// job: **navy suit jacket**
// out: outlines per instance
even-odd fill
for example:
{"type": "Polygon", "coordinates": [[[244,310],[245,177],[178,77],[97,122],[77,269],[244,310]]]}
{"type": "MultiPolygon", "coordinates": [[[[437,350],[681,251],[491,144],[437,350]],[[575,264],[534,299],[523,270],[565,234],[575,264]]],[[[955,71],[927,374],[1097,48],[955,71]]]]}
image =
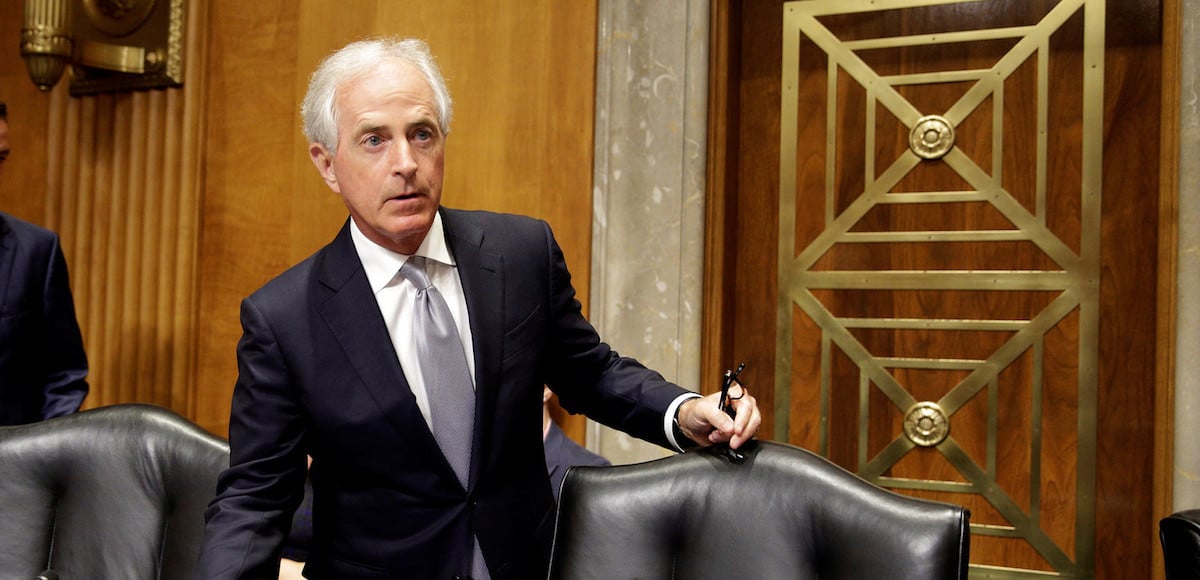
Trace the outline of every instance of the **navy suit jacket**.
{"type": "MultiPolygon", "coordinates": [[[[554,498],[558,499],[562,482],[568,468],[576,465],[593,466],[611,466],[611,461],[588,450],[566,436],[556,423],[552,422],[548,425],[544,439],[544,456],[554,498]]],[[[293,516],[291,527],[283,548],[283,557],[296,561],[307,561],[313,535],[312,526],[312,496],[311,481],[306,479],[304,500],[293,516]]]]}
{"type": "Polygon", "coordinates": [[[0,212],[0,425],[24,424],[72,413],[79,409],[89,389],[86,379],[88,368],[69,283],[67,267],[56,233],[0,212]]]}
{"type": "Polygon", "coordinates": [[[543,458],[541,402],[543,384],[551,386],[563,407],[666,447],[663,418],[670,403],[686,391],[632,360],[615,354],[583,317],[560,249],[545,222],[519,216],[442,209],[447,244],[456,261],[467,304],[476,364],[476,409],[471,472],[467,490],[459,483],[421,414],[401,368],[346,225],[330,244],[242,301],[243,336],[238,345],[239,378],[234,391],[230,421],[231,466],[219,479],[217,494],[206,513],[207,527],[196,578],[274,578],[287,529],[303,494],[307,454],[312,455],[313,545],[304,573],[313,578],[448,578],[465,572],[460,566],[470,557],[472,533],[477,537],[494,580],[544,577],[553,527],[554,503],[543,458]]]}

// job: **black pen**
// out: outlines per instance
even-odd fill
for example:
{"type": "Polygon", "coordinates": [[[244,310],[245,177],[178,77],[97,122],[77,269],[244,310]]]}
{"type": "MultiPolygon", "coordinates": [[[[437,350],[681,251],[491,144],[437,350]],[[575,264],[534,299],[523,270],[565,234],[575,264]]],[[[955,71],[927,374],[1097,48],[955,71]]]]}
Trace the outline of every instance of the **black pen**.
{"type": "Polygon", "coordinates": [[[733,407],[728,393],[730,388],[745,367],[745,362],[741,362],[734,371],[726,370],[719,400],[719,408],[726,412],[730,417],[734,417],[736,413],[733,407]]]}
{"type": "MultiPolygon", "coordinates": [[[[745,395],[744,386],[742,394],[737,397],[729,397],[729,390],[745,367],[745,363],[741,362],[734,371],[726,370],[724,374],[724,379],[718,404],[720,409],[732,418],[736,418],[736,412],[731,402],[745,395]]],[[[713,446],[716,453],[735,464],[740,464],[747,458],[743,453],[731,448],[727,442],[713,446]]]]}

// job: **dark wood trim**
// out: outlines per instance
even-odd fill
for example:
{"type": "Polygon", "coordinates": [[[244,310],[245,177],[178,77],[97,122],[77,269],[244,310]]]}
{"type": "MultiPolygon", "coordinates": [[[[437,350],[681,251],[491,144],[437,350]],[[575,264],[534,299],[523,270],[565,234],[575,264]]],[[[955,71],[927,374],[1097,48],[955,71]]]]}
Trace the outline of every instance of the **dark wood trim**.
{"type": "MultiPolygon", "coordinates": [[[[1181,40],[1180,35],[1182,24],[1180,0],[1162,0],[1162,88],[1158,234],[1156,358],[1155,365],[1155,424],[1153,490],[1154,522],[1172,512],[1173,494],[1176,318],[1178,247],[1178,207],[1179,129],[1181,40]]],[[[1163,557],[1157,534],[1152,533],[1152,577],[1164,577],[1163,557]]]]}
{"type": "Polygon", "coordinates": [[[737,58],[740,32],[740,6],[736,0],[715,0],[710,4],[708,122],[706,189],[702,332],[700,381],[702,391],[712,391],[719,383],[721,370],[729,365],[728,359],[732,351],[732,325],[726,322],[732,312],[732,289],[726,283],[734,270],[732,260],[736,255],[736,236],[727,235],[736,232],[736,196],[739,69],[737,58]]]}

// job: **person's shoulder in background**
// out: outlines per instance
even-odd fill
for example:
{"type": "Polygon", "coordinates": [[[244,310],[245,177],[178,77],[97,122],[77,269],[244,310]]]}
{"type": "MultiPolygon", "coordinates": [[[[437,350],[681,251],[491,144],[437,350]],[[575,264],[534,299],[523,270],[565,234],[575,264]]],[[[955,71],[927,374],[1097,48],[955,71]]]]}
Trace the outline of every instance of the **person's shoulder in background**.
{"type": "Polygon", "coordinates": [[[602,456],[588,450],[567,437],[555,423],[551,422],[547,429],[546,435],[544,439],[544,448],[545,458],[554,496],[557,501],[562,481],[568,468],[575,465],[602,466],[608,466],[612,463],[602,456]]]}
{"type": "Polygon", "coordinates": [[[5,235],[11,233],[18,238],[24,240],[35,240],[44,243],[51,242],[57,238],[57,234],[53,231],[42,226],[29,222],[7,213],[0,211],[0,235],[5,235]]]}

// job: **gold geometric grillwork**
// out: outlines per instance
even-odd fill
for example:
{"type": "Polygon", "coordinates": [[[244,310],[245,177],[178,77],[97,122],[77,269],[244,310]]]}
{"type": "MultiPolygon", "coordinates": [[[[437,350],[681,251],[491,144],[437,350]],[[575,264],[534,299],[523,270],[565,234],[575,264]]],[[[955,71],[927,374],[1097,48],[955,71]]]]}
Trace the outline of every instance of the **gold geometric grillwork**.
{"type": "Polygon", "coordinates": [[[858,368],[857,470],[867,480],[901,490],[978,494],[1006,523],[972,523],[973,536],[1023,539],[1046,566],[1027,569],[992,563],[972,564],[972,576],[1006,578],[1053,576],[1090,579],[1094,567],[1097,382],[1102,120],[1103,116],[1104,4],[1101,0],[1062,0],[1034,21],[1023,25],[937,31],[910,35],[847,38],[830,28],[836,19],[971,2],[939,0],[805,0],[784,4],[781,163],[779,209],[779,291],[775,410],[776,440],[789,440],[793,390],[819,389],[820,420],[817,426],[819,452],[829,455],[834,358],[838,352],[858,368]],[[1042,504],[1044,389],[1047,336],[1069,317],[1076,347],[1074,501],[1072,537],[1067,542],[1044,531],[1049,514],[1042,504]],[[1055,33],[1069,21],[1080,23],[1081,83],[1076,118],[1083,128],[1079,142],[1078,239],[1064,240],[1047,220],[1048,197],[1059,195],[1049,182],[1050,58],[1055,33]],[[847,316],[826,302],[832,292],[933,291],[972,293],[1035,293],[1051,296],[1039,310],[1024,318],[990,317],[988,312],[950,318],[847,316]],[[1004,269],[983,264],[957,269],[841,269],[827,257],[838,247],[930,244],[1032,243],[1050,265],[1040,269],[1004,269]],[[998,476],[997,440],[1004,372],[1019,359],[1031,361],[1028,382],[1028,471],[1019,502],[998,476]],[[801,120],[801,50],[816,49],[824,56],[825,98],[823,190],[798,186],[798,124],[801,120]],[[1008,41],[1012,45],[990,65],[980,69],[881,74],[863,56],[868,51],[971,43],[1008,41]],[[863,343],[861,332],[993,332],[1004,337],[989,355],[968,359],[916,355],[882,356],[863,343]],[[870,231],[859,226],[879,207],[935,208],[941,204],[983,204],[1009,222],[1012,228],[870,231]],[[1005,167],[1005,80],[1027,64],[1036,68],[1036,140],[1025,145],[1037,150],[1032,167],[1005,167]],[[849,79],[865,94],[861,189],[849,200],[836,182],[838,147],[845,147],[839,116],[839,85],[849,79]],[[909,454],[925,449],[937,450],[957,473],[955,478],[894,477],[888,473],[909,454]],[[990,103],[988,159],[977,159],[956,144],[955,130],[986,101],[990,103]],[[967,186],[953,191],[895,191],[899,183],[925,163],[946,166],[967,186]],[[971,403],[986,408],[984,458],[973,455],[955,439],[956,413],[971,403]],[[868,431],[872,423],[870,397],[881,395],[902,419],[889,444],[869,451],[868,431]],[[898,376],[900,371],[958,373],[958,381],[936,400],[920,400],[898,376]],[[820,385],[793,384],[793,347],[797,340],[819,341],[820,385]],[[878,114],[891,114],[903,127],[910,148],[893,159],[876,159],[878,114]],[[906,89],[949,83],[965,86],[961,96],[943,110],[924,110],[907,97],[906,89]],[[798,244],[797,208],[824,206],[823,228],[798,244]],[[1031,171],[1034,189],[1030,203],[1018,199],[1005,187],[1007,175],[1031,171]],[[796,328],[797,311],[807,317],[812,327],[796,328]]]}

